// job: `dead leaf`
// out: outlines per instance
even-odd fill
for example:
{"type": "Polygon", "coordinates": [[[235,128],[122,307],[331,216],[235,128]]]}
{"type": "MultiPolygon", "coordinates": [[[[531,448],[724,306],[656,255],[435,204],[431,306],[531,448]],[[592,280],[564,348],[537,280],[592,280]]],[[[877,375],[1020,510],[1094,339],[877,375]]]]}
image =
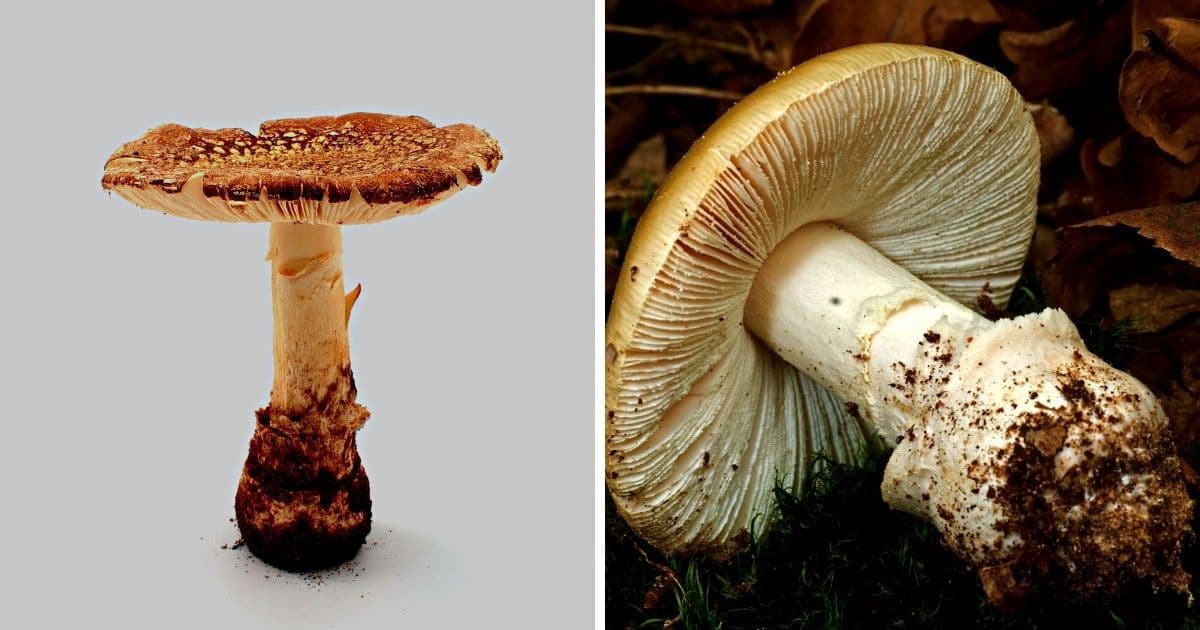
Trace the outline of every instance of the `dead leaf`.
{"type": "Polygon", "coordinates": [[[632,184],[638,186],[644,190],[647,185],[657,186],[665,177],[667,172],[667,152],[664,134],[659,133],[639,143],[630,153],[614,181],[625,184],[632,184]]]}
{"type": "Polygon", "coordinates": [[[1045,165],[1066,151],[1074,140],[1074,130],[1057,108],[1044,101],[1040,103],[1028,103],[1027,107],[1033,118],[1038,135],[1041,149],[1041,165],[1045,165]]]}
{"type": "Polygon", "coordinates": [[[867,3],[856,0],[830,0],[822,5],[807,23],[796,46],[792,61],[796,63],[831,50],[866,42],[890,42],[925,45],[949,49],[960,49],[978,36],[1002,23],[999,15],[988,0],[883,0],[867,3]]]}
{"type": "Polygon", "coordinates": [[[1020,611],[1027,605],[1030,592],[1028,585],[1017,578],[1015,570],[1016,561],[1012,561],[1002,564],[982,567],[978,572],[981,584],[988,599],[1002,614],[1013,614],[1020,611]]]}
{"type": "Polygon", "coordinates": [[[1146,41],[1141,35],[1147,30],[1151,29],[1154,22],[1159,19],[1173,17],[1183,18],[1200,19],[1200,4],[1195,0],[1132,0],[1132,16],[1131,21],[1133,50],[1145,49],[1147,45],[1146,41]]]}
{"type": "Polygon", "coordinates": [[[605,239],[604,261],[605,263],[605,289],[606,303],[611,300],[615,288],[615,284],[619,276],[622,258],[620,248],[616,238],[610,236],[605,239]]]}
{"type": "Polygon", "coordinates": [[[1189,490],[1195,492],[1200,489],[1200,477],[1193,466],[1189,464],[1186,459],[1180,459],[1182,477],[1189,490]]]}
{"type": "Polygon", "coordinates": [[[1120,75],[1119,102],[1129,124],[1142,135],[1153,139],[1162,150],[1184,163],[1192,163],[1200,150],[1200,21],[1174,18],[1156,20],[1144,34],[1147,46],[1132,53],[1126,61],[1120,75]]]}
{"type": "Polygon", "coordinates": [[[1078,227],[1124,225],[1135,229],[1142,236],[1152,241],[1155,246],[1167,252],[1178,260],[1200,268],[1200,201],[1166,206],[1143,208],[1105,216],[1083,224],[1078,227]]]}
{"type": "Polygon", "coordinates": [[[643,609],[647,611],[656,611],[666,603],[672,601],[670,597],[674,593],[675,587],[678,583],[678,579],[672,574],[667,574],[660,571],[655,577],[652,583],[647,589],[643,598],[643,609]]]}
{"type": "Polygon", "coordinates": [[[1027,259],[1035,274],[1040,274],[1053,257],[1058,245],[1057,232],[1050,226],[1038,223],[1035,228],[1027,259]]]}
{"type": "Polygon", "coordinates": [[[790,69],[796,62],[796,46],[814,14],[825,4],[827,0],[795,0],[777,5],[775,9],[734,25],[747,41],[752,51],[752,56],[769,70],[776,73],[790,69]]]}
{"type": "Polygon", "coordinates": [[[1149,387],[1158,400],[1169,420],[1173,439],[1180,452],[1190,459],[1193,466],[1199,465],[1200,445],[1200,322],[1182,328],[1148,335],[1141,335],[1137,338],[1138,352],[1134,353],[1125,369],[1149,387]]]}
{"type": "Polygon", "coordinates": [[[1138,330],[1142,332],[1159,332],[1193,313],[1200,312],[1200,290],[1160,285],[1133,284],[1111,291],[1108,298],[1110,313],[1115,320],[1132,319],[1136,320],[1138,330]]]}
{"type": "Polygon", "coordinates": [[[1010,78],[1027,100],[1054,99],[1068,95],[1099,76],[1116,69],[1128,50],[1129,9],[1123,6],[1114,10],[1089,12],[1078,18],[1068,20],[1049,29],[1034,32],[1004,31],[999,34],[1000,47],[1005,56],[1018,67],[1010,78]]]}
{"type": "Polygon", "coordinates": [[[649,115],[649,107],[643,96],[631,95],[606,101],[605,150],[605,164],[606,172],[610,172],[623,162],[627,150],[638,138],[648,121],[649,115]]]}
{"type": "Polygon", "coordinates": [[[1200,201],[1186,204],[1141,209],[1113,214],[1059,230],[1059,244],[1056,254],[1039,276],[1047,303],[1061,308],[1072,318],[1080,318],[1096,304],[1108,305],[1108,292],[1133,284],[1168,284],[1187,289],[1200,289],[1200,201]]]}
{"type": "Polygon", "coordinates": [[[1120,162],[1122,157],[1123,147],[1122,138],[1118,136],[1101,146],[1096,152],[1096,162],[1101,166],[1107,168],[1112,168],[1117,166],[1120,162]]]}
{"type": "Polygon", "coordinates": [[[1086,140],[1081,147],[1080,156],[1082,170],[1091,187],[1093,200],[1092,217],[1137,208],[1175,203],[1192,196],[1200,185],[1200,164],[1182,165],[1161,152],[1154,143],[1137,134],[1128,133],[1101,144],[1092,139],[1086,140]]]}
{"type": "MultiPolygon", "coordinates": [[[[1039,217],[1058,227],[1071,225],[1088,220],[1098,214],[1094,209],[1094,199],[1091,185],[1081,172],[1076,172],[1062,180],[1054,183],[1058,192],[1051,200],[1039,203],[1038,211],[1039,217]]],[[[1045,176],[1044,170],[1041,185],[1045,187],[1052,184],[1051,180],[1045,176]]],[[[1080,168],[1076,164],[1076,171],[1080,168]]]]}

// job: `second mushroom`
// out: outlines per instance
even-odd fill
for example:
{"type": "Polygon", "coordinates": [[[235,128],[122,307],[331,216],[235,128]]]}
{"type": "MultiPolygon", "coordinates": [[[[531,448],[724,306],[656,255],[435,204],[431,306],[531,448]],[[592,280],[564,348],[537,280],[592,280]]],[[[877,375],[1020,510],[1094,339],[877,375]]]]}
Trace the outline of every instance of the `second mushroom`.
{"type": "Polygon", "coordinates": [[[879,442],[893,448],[881,489],[888,504],[933,522],[949,548],[980,571],[989,596],[1002,606],[1031,588],[1055,585],[1077,600],[1114,592],[1135,581],[1182,593],[1189,585],[1179,557],[1192,512],[1162,410],[1146,387],[1088,352],[1071,322],[1057,309],[993,323],[965,306],[983,292],[1003,305],[1017,280],[1034,225],[1039,166],[1038,139],[1023,100],[1002,74],[960,56],[928,48],[883,44],[844,49],[803,64],[754,92],[724,115],[672,171],[638,225],[616,288],[606,332],[606,478],[615,505],[638,533],[666,552],[729,556],[771,509],[772,488],[781,480],[798,488],[818,452],[845,461],[879,442]]]}
{"type": "Polygon", "coordinates": [[[267,562],[289,570],[310,570],[338,564],[357,553],[371,528],[371,503],[368,480],[357,451],[356,433],[370,415],[359,403],[350,364],[347,323],[360,288],[344,292],[341,225],[373,223],[420,211],[467,186],[479,184],[484,171],[494,171],[502,156],[497,142],[486,133],[468,125],[435,126],[422,118],[372,114],[349,114],[344,116],[278,120],[265,122],[257,135],[238,129],[205,130],[165,124],[120,147],[106,162],[102,185],[141,207],[196,220],[270,223],[268,256],[271,266],[275,372],[269,405],[256,413],[257,421],[235,500],[237,522],[249,550],[267,562]]]}

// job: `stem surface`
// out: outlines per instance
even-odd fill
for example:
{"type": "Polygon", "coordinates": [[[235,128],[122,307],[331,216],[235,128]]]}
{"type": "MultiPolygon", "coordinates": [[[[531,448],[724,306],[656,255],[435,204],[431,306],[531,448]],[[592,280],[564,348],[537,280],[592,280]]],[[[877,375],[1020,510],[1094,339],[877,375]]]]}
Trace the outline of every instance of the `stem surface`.
{"type": "Polygon", "coordinates": [[[341,228],[337,226],[273,223],[270,227],[268,257],[272,270],[271,278],[274,326],[275,377],[271,397],[271,407],[285,413],[301,413],[346,378],[350,365],[343,280],[341,228]]]}
{"type": "Polygon", "coordinates": [[[256,427],[237,493],[236,508],[239,526],[249,549],[269,564],[292,570],[310,570],[335,565],[356,554],[370,528],[371,505],[368,481],[357,452],[355,435],[370,413],[355,401],[356,391],[350,367],[347,330],[349,310],[357,293],[344,295],[340,227],[276,223],[271,225],[268,255],[272,272],[275,376],[269,406],[258,411],[256,427]]]}

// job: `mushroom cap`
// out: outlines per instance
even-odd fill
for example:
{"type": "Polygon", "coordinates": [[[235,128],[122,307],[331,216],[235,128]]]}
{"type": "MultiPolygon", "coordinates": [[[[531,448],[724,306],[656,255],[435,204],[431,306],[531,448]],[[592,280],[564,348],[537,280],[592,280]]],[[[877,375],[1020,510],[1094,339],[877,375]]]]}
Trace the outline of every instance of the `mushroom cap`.
{"type": "Polygon", "coordinates": [[[739,547],[746,529],[767,524],[773,486],[798,487],[817,452],[842,461],[865,451],[874,436],[854,411],[782,359],[744,328],[741,315],[756,272],[776,244],[800,226],[816,221],[833,221],[948,297],[970,304],[986,289],[997,303],[1006,303],[1020,270],[1035,222],[1039,155],[1037,134],[1021,97],[1002,74],[961,56],[932,48],[871,43],[836,51],[802,64],[753,92],[721,117],[675,167],[640,220],[617,284],[606,330],[606,482],[618,509],[641,536],[665,551],[723,556],[739,547]]]}
{"type": "Polygon", "coordinates": [[[284,222],[339,225],[377,222],[403,214],[414,214],[467,186],[480,184],[483,171],[493,172],[502,156],[497,142],[485,132],[464,123],[439,128],[421,117],[363,113],[346,115],[274,120],[263,123],[257,136],[239,128],[208,130],[167,123],[150,130],[144,136],[121,146],[107,161],[101,184],[138,206],[186,218],[232,222],[284,222]]]}

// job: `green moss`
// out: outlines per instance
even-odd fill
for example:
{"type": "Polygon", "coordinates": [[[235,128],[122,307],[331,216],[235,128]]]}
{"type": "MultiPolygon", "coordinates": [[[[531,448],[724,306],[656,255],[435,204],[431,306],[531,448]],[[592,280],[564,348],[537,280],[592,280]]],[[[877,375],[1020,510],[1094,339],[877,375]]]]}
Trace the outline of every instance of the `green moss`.
{"type": "MultiPolygon", "coordinates": [[[[609,628],[670,628],[734,630],[744,628],[1059,628],[1200,628],[1200,613],[1187,609],[1180,598],[1139,592],[1112,601],[1084,606],[1041,600],[1019,615],[1005,617],[996,612],[984,597],[976,575],[943,547],[933,526],[890,509],[882,501],[879,488],[885,458],[873,458],[861,469],[828,461],[806,481],[802,500],[781,489],[776,490],[777,525],[764,536],[754,538],[749,548],[726,565],[698,559],[665,558],[635,538],[609,504],[606,566],[607,624],[609,628]],[[659,597],[656,607],[646,608],[646,595],[656,580],[674,590],[674,597],[659,597]]],[[[1192,544],[1186,553],[1185,566],[1196,566],[1196,548],[1192,544]]]]}

